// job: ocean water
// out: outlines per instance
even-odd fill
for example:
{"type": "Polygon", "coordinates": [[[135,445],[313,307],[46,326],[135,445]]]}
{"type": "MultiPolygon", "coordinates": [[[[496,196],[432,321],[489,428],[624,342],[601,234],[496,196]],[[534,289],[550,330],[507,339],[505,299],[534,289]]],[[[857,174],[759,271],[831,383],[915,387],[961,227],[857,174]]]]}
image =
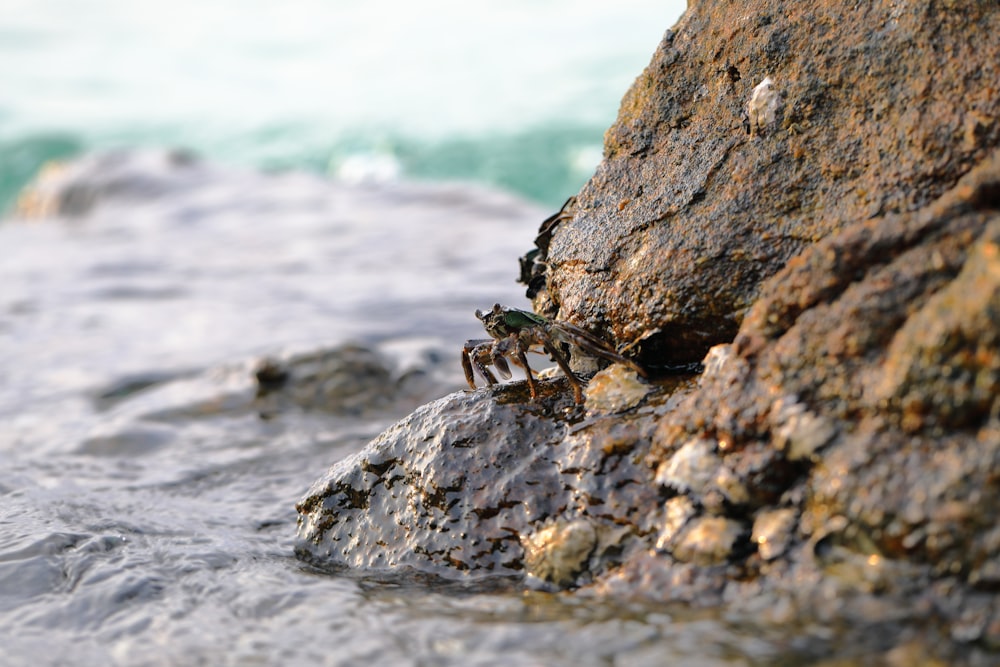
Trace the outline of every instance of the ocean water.
{"type": "Polygon", "coordinates": [[[271,169],[304,169],[354,180],[403,178],[472,180],[497,185],[554,206],[581,187],[599,160],[603,132],[614,119],[621,96],[649,60],[660,38],[686,8],[682,1],[624,0],[618,3],[522,0],[479,3],[439,0],[417,4],[388,0],[183,0],[140,4],[124,0],[0,0],[0,209],[9,206],[17,191],[44,161],[108,147],[156,146],[181,147],[229,164],[271,169]]]}

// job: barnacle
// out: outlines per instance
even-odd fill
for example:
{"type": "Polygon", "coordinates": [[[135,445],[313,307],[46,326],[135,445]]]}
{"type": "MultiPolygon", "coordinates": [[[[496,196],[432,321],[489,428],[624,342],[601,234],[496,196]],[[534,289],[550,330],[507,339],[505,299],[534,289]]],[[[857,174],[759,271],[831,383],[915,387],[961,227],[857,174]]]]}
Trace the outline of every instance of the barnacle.
{"type": "Polygon", "coordinates": [[[757,133],[775,121],[777,110],[781,100],[773,81],[770,77],[765,77],[753,90],[747,106],[747,111],[750,123],[751,133],[757,133]]]}

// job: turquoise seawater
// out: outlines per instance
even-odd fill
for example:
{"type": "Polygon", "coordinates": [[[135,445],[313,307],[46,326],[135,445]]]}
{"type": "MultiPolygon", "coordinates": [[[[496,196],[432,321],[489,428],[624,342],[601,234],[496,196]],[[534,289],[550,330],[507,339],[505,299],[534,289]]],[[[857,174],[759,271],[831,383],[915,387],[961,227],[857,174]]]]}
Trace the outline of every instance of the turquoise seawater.
{"type": "Polygon", "coordinates": [[[302,168],[352,180],[395,178],[469,180],[497,185],[553,206],[583,185],[599,160],[603,133],[614,120],[621,97],[648,61],[666,29],[674,24],[686,6],[681,1],[625,0],[616,3],[539,0],[470,3],[448,0],[409,3],[396,0],[174,0],[168,4],[125,0],[0,0],[0,210],[9,206],[17,191],[45,161],[110,147],[177,146],[225,163],[269,169],[302,168]]]}

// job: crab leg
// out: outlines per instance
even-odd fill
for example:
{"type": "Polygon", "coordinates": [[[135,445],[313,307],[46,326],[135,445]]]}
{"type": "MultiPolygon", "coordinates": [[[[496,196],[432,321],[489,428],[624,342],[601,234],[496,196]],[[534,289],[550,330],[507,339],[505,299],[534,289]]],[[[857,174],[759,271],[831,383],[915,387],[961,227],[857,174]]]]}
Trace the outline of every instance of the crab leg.
{"type": "Polygon", "coordinates": [[[462,350],[461,359],[462,366],[467,382],[472,389],[476,389],[475,378],[470,353],[468,350],[462,350]]]}
{"type": "Polygon", "coordinates": [[[565,334],[569,343],[578,347],[588,354],[626,365],[642,377],[648,377],[647,371],[633,361],[619,354],[614,350],[603,340],[591,333],[577,326],[564,322],[550,323],[551,329],[565,334]]]}
{"type": "Polygon", "coordinates": [[[519,363],[524,369],[529,387],[530,396],[533,401],[537,398],[537,389],[536,384],[531,367],[528,363],[524,347],[520,343],[515,333],[508,340],[512,340],[515,352],[519,363]]]}
{"type": "Polygon", "coordinates": [[[536,333],[544,348],[549,355],[558,365],[571,384],[574,394],[574,399],[577,404],[583,404],[582,386],[579,380],[572,371],[561,352],[558,351],[552,338],[546,333],[539,329],[536,333]]]}
{"type": "Polygon", "coordinates": [[[524,369],[532,400],[536,399],[537,393],[536,383],[526,356],[526,348],[521,342],[518,333],[514,332],[497,342],[492,351],[495,359],[501,359],[503,364],[507,371],[506,377],[510,377],[509,367],[506,362],[506,357],[510,357],[511,362],[524,369]]]}
{"type": "MultiPolygon", "coordinates": [[[[473,368],[475,368],[490,386],[497,384],[497,379],[489,370],[482,359],[484,346],[493,344],[493,339],[479,339],[468,341],[464,346],[461,357],[461,362],[466,379],[469,385],[472,389],[476,389],[475,378],[473,368]]],[[[499,372],[503,373],[502,368],[499,372]]]]}

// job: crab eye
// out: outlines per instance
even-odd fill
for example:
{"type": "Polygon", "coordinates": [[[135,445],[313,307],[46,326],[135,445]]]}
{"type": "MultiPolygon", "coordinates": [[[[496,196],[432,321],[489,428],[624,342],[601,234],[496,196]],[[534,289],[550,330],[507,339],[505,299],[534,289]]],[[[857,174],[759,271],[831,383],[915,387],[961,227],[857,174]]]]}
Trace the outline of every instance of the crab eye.
{"type": "Polygon", "coordinates": [[[477,309],[475,312],[475,317],[476,315],[477,319],[483,320],[484,316],[484,314],[481,310],[477,309]]]}

